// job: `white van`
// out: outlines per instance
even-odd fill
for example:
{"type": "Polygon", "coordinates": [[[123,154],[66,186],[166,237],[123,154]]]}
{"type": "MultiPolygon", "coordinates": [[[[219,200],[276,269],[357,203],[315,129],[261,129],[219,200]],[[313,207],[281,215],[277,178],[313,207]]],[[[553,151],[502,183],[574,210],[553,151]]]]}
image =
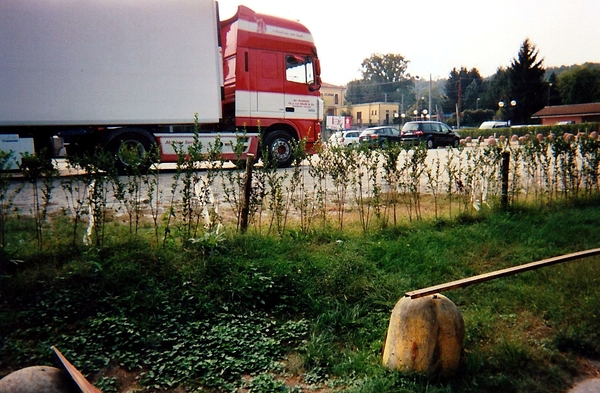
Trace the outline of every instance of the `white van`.
{"type": "Polygon", "coordinates": [[[509,127],[508,122],[504,121],[485,121],[480,125],[479,129],[485,129],[504,128],[509,127]]]}

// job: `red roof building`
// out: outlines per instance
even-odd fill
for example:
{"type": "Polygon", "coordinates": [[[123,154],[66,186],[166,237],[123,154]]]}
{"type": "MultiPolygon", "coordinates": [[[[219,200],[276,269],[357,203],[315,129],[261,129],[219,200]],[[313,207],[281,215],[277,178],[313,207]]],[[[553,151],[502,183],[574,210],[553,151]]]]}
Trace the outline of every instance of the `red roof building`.
{"type": "Polygon", "coordinates": [[[532,115],[532,119],[541,119],[541,125],[553,125],[559,123],[573,123],[596,122],[600,122],[600,102],[595,103],[577,104],[571,105],[549,106],[545,107],[532,115]]]}

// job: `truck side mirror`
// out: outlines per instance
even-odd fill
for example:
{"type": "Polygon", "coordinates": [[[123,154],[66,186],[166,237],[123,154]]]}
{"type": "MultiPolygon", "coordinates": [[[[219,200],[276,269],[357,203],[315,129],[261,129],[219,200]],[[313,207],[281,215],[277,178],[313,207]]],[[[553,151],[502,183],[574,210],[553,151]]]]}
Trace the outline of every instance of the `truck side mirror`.
{"type": "Polygon", "coordinates": [[[320,90],[322,84],[320,76],[317,76],[315,82],[311,85],[309,87],[309,91],[313,92],[316,91],[320,90]]]}

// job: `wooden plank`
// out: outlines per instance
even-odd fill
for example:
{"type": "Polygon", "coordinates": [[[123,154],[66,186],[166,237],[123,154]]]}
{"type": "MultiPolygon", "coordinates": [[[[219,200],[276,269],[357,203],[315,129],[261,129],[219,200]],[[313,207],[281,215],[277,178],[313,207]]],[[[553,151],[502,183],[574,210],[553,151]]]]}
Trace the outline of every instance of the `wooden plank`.
{"type": "Polygon", "coordinates": [[[71,377],[79,389],[83,393],[102,393],[100,390],[87,381],[87,379],[82,375],[80,371],[75,368],[64,356],[56,347],[52,346],[51,348],[59,361],[63,369],[68,372],[71,377]]]}
{"type": "Polygon", "coordinates": [[[540,268],[556,264],[593,256],[600,254],[600,248],[587,250],[555,257],[526,264],[504,269],[450,282],[405,293],[405,297],[417,298],[458,288],[463,288],[470,285],[479,283],[502,277],[540,268]]]}

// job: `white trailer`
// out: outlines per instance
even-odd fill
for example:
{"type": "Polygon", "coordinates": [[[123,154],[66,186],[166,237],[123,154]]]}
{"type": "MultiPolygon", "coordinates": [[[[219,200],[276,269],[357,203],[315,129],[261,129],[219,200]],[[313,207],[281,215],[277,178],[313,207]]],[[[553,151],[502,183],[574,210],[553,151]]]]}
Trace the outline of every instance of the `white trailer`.
{"type": "Polygon", "coordinates": [[[217,123],[221,117],[222,62],[218,44],[218,22],[215,1],[187,0],[168,1],[160,0],[63,0],[59,1],[37,0],[3,1],[0,6],[0,125],[98,125],[183,124],[192,122],[196,113],[201,123],[217,123]]]}
{"type": "Polygon", "coordinates": [[[50,148],[52,135],[60,129],[67,140],[76,141],[78,136],[102,130],[102,145],[112,146],[125,140],[146,147],[155,141],[154,132],[147,132],[148,125],[158,132],[173,133],[174,127],[193,125],[195,116],[200,124],[216,124],[220,122],[223,79],[216,3],[211,0],[95,0],[21,0],[17,1],[1,0],[0,6],[0,131],[11,137],[1,139],[11,143],[0,145],[0,149],[7,151],[17,144],[23,152],[21,139],[34,141],[50,148]]]}

